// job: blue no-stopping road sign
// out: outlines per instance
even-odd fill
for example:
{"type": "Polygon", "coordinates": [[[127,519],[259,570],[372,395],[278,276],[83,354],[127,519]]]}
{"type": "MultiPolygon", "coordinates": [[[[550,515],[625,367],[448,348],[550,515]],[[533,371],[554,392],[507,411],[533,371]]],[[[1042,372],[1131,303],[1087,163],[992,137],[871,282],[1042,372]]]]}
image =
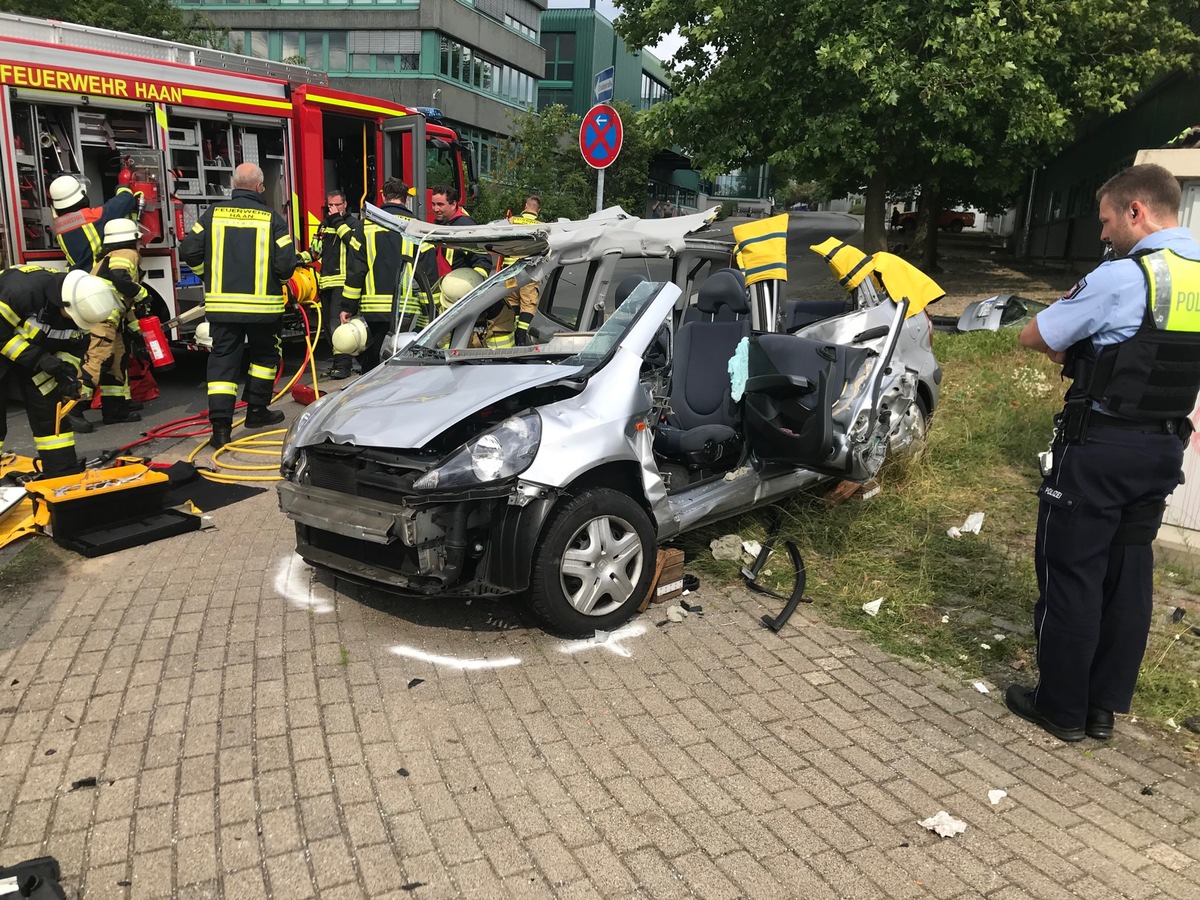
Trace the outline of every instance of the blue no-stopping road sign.
{"type": "Polygon", "coordinates": [[[607,104],[596,104],[585,114],[581,123],[579,137],[580,148],[584,160],[592,167],[598,169],[605,169],[614,162],[618,155],[623,141],[623,124],[616,110],[607,104]]]}

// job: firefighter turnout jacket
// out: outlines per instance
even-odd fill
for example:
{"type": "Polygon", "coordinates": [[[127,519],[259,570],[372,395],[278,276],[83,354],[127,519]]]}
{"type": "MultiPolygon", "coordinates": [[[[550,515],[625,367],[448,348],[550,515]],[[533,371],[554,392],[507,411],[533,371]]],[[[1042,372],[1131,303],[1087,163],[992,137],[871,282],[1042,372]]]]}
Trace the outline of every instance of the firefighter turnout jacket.
{"type": "Polygon", "coordinates": [[[1129,339],[1094,350],[1089,339],[1072,346],[1068,364],[1074,366],[1075,380],[1067,400],[1083,396],[1119,417],[1142,421],[1182,420],[1192,413],[1200,386],[1200,261],[1186,258],[1169,249],[1158,249],[1134,255],[1146,278],[1147,293],[1146,308],[1141,326],[1129,339]]]}
{"type": "MultiPolygon", "coordinates": [[[[439,248],[438,253],[439,259],[438,274],[442,275],[456,268],[466,267],[475,269],[486,276],[490,273],[491,263],[487,254],[462,249],[448,248],[439,248]]],[[[456,227],[474,226],[478,223],[464,212],[445,223],[446,225],[456,227]]]]}
{"type": "Polygon", "coordinates": [[[204,282],[206,318],[214,322],[253,322],[282,315],[286,301],[284,284],[291,276],[297,264],[297,257],[285,218],[267,207],[261,195],[254,190],[234,189],[231,199],[212,205],[197,221],[180,246],[180,256],[204,282]]]}
{"type": "MultiPolygon", "coordinates": [[[[361,298],[367,270],[367,264],[362,223],[351,216],[328,216],[318,230],[320,269],[318,276],[318,288],[326,296],[330,298],[338,309],[348,309],[346,303],[358,304],[361,298]]],[[[302,261],[310,261],[313,255],[311,247],[308,252],[301,255],[302,261]]]]}
{"type": "Polygon", "coordinates": [[[51,354],[81,367],[80,357],[87,347],[88,333],[80,330],[61,309],[62,286],[67,274],[32,265],[0,269],[0,374],[15,366],[34,374],[34,381],[43,395],[49,395],[56,387],[54,378],[38,370],[38,364],[44,355],[51,354]]]}
{"type": "Polygon", "coordinates": [[[91,271],[96,261],[103,257],[103,228],[108,221],[126,217],[134,213],[137,208],[137,197],[128,186],[121,185],[117,190],[116,194],[101,207],[88,208],[84,207],[55,215],[52,230],[71,268],[91,271]]]}
{"type": "MultiPolygon", "coordinates": [[[[427,313],[425,296],[413,293],[413,259],[416,247],[411,239],[368,220],[363,226],[366,266],[366,273],[360,302],[343,293],[340,310],[353,314],[361,314],[366,321],[391,323],[393,298],[399,302],[398,314],[410,314],[424,319],[427,313]]],[[[383,204],[381,209],[399,218],[414,219],[413,213],[403,204],[391,202],[383,204]]]]}
{"type": "Polygon", "coordinates": [[[109,319],[93,328],[82,366],[83,382],[91,389],[99,388],[103,405],[114,411],[131,400],[125,356],[125,347],[122,328],[135,336],[141,333],[137,310],[145,305],[149,294],[139,279],[140,254],[134,249],[116,249],[111,251],[92,269],[92,274],[107,280],[123,300],[126,309],[115,311],[109,319]]]}

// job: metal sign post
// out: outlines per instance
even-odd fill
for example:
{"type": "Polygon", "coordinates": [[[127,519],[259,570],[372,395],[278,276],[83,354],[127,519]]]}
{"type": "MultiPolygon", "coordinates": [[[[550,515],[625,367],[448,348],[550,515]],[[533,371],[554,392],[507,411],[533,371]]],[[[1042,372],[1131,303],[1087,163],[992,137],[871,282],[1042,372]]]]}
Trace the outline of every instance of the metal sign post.
{"type": "Polygon", "coordinates": [[[599,212],[603,206],[604,171],[617,158],[623,142],[623,125],[619,115],[614,108],[606,104],[597,104],[586,113],[581,123],[579,137],[580,150],[584,160],[588,165],[598,170],[596,211],[599,212]]]}

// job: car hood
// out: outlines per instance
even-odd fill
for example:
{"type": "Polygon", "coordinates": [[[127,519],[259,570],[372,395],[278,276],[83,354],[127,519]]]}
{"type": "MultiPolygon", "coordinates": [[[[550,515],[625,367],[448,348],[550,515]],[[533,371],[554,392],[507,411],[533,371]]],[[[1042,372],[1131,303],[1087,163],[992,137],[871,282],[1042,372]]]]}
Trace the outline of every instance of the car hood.
{"type": "Polygon", "coordinates": [[[296,433],[297,446],[310,446],[328,441],[356,446],[396,449],[418,449],[454,423],[496,401],[526,389],[573,376],[583,371],[579,365],[509,364],[471,365],[400,365],[390,364],[380,366],[337,394],[321,400],[296,433]]]}

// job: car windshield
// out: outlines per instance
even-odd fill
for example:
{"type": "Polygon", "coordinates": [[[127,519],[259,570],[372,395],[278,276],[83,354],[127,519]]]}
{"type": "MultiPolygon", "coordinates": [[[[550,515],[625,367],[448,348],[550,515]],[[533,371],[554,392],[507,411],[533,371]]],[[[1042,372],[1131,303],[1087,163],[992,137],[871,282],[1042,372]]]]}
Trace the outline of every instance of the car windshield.
{"type": "Polygon", "coordinates": [[[496,302],[512,291],[510,280],[523,270],[524,260],[520,260],[491,277],[431,323],[415,341],[392,358],[392,362],[403,364],[423,363],[446,364],[527,364],[550,363],[582,367],[585,375],[601,367],[655,298],[661,286],[650,281],[639,285],[595,332],[560,333],[537,345],[496,348],[481,346],[487,316],[496,302]]]}

